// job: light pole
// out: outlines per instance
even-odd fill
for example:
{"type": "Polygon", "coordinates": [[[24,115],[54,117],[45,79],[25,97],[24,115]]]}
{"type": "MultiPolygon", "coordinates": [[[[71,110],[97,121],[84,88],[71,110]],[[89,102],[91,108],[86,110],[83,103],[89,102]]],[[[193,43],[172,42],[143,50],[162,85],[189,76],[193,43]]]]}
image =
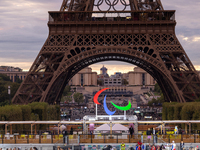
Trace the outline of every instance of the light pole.
{"type": "Polygon", "coordinates": [[[11,103],[11,94],[10,96],[11,92],[10,86],[8,86],[8,90],[9,100],[10,105],[11,103]]]}
{"type": "MultiPolygon", "coordinates": [[[[48,122],[49,120],[49,110],[48,112],[48,122]]],[[[48,125],[48,133],[49,131],[49,123],[48,125]]]]}

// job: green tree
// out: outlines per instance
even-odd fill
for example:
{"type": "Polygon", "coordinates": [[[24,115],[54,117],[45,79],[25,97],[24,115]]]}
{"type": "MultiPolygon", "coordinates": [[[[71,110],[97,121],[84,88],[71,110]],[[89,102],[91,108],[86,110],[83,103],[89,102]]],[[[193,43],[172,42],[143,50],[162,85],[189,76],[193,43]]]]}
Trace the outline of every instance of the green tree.
{"type": "Polygon", "coordinates": [[[18,89],[20,85],[19,83],[14,82],[13,84],[12,82],[11,89],[11,97],[13,98],[18,89]]]}
{"type": "Polygon", "coordinates": [[[8,76],[4,74],[0,74],[0,82],[1,80],[6,81],[11,81],[9,77],[8,76]]]}
{"type": "Polygon", "coordinates": [[[0,74],[0,106],[3,106],[9,104],[9,97],[7,89],[8,91],[7,87],[8,89],[7,85],[8,80],[7,82],[8,79],[5,77],[5,75],[0,74]]]}
{"type": "Polygon", "coordinates": [[[162,92],[159,98],[157,98],[157,102],[161,104],[163,104],[165,102],[165,98],[163,94],[162,92]]]}
{"type": "Polygon", "coordinates": [[[74,101],[78,103],[78,105],[82,102],[84,101],[84,97],[83,94],[79,93],[76,93],[73,95],[74,101]]]}
{"type": "Polygon", "coordinates": [[[161,96],[160,97],[156,99],[154,98],[150,101],[148,103],[149,106],[158,105],[159,104],[163,104],[165,101],[165,99],[162,93],[161,92],[161,96]]]}
{"type": "Polygon", "coordinates": [[[199,98],[194,101],[196,102],[200,102],[200,96],[199,98]]]}
{"type": "Polygon", "coordinates": [[[154,106],[152,105],[157,103],[157,101],[154,97],[152,100],[148,102],[148,106],[154,106]]]}
{"type": "Polygon", "coordinates": [[[174,119],[177,120],[181,120],[181,111],[184,104],[183,103],[179,103],[175,105],[174,108],[174,119]]]}
{"type": "Polygon", "coordinates": [[[154,91],[160,94],[162,94],[160,93],[162,92],[160,87],[157,82],[155,85],[154,91]]]}
{"type": "Polygon", "coordinates": [[[63,96],[65,96],[70,92],[71,88],[69,85],[67,85],[64,90],[63,92],[63,96]]]}
{"type": "Polygon", "coordinates": [[[10,101],[14,96],[20,85],[20,83],[15,83],[11,82],[10,78],[7,76],[3,74],[0,74],[0,106],[2,106],[10,104],[10,101]],[[11,92],[10,97],[8,94],[8,86],[10,86],[11,92]]]}
{"type": "Polygon", "coordinates": [[[18,76],[16,79],[16,83],[22,83],[22,82],[21,78],[20,80],[18,76]]]}
{"type": "Polygon", "coordinates": [[[66,102],[64,101],[68,102],[71,102],[72,100],[73,99],[69,96],[64,96],[61,98],[61,102],[66,102]]]}

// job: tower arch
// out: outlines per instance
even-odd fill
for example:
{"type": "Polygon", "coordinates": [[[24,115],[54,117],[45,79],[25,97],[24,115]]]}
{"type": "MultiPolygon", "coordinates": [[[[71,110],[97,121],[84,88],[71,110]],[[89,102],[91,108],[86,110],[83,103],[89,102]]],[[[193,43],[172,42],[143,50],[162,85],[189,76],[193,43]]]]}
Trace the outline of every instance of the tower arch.
{"type": "MultiPolygon", "coordinates": [[[[97,55],[88,56],[78,60],[72,64],[70,64],[67,62],[66,63],[70,65],[62,71],[58,76],[52,83],[53,84],[48,86],[52,89],[47,90],[50,91],[43,97],[44,101],[49,100],[45,102],[55,103],[56,101],[54,100],[59,99],[65,86],[70,80],[74,75],[84,68],[90,65],[94,64],[98,62],[107,61],[108,59],[111,61],[121,61],[129,63],[137,66],[141,68],[147,72],[154,78],[156,79],[168,101],[177,101],[178,98],[180,101],[178,102],[181,102],[181,98],[179,97],[178,93],[174,87],[173,81],[172,83],[170,77],[171,76],[166,76],[165,70],[163,70],[162,66],[158,67],[156,63],[153,62],[156,61],[155,57],[152,61],[147,61],[146,59],[149,55],[145,54],[145,56],[140,51],[140,54],[135,54],[131,55],[126,53],[127,50],[124,50],[124,54],[117,52],[119,53],[105,53],[105,49],[103,54],[95,54],[97,55]],[[58,92],[59,88],[58,90],[59,85],[63,85],[60,88],[60,95],[54,94],[58,92]],[[141,55],[143,55],[143,57],[141,60],[141,55]]],[[[83,55],[87,55],[85,51],[83,55]]],[[[70,58],[68,61],[71,61],[70,58]]],[[[81,55],[77,57],[81,57],[81,55]]],[[[97,50],[92,50],[95,51],[97,50]]]]}

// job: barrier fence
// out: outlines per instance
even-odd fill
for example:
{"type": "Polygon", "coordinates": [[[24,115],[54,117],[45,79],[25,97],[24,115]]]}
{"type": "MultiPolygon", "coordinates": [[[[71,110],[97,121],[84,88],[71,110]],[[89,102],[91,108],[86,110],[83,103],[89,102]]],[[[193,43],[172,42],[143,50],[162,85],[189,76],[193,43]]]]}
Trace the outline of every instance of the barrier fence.
{"type": "MultiPolygon", "coordinates": [[[[105,150],[106,146],[110,145],[111,147],[112,145],[113,150],[121,150],[120,145],[122,143],[115,144],[111,144],[98,144],[94,145],[90,144],[70,145],[64,145],[46,144],[6,144],[0,145],[0,148],[3,150],[15,149],[16,150],[33,150],[33,147],[37,148],[39,150],[58,150],[58,146],[59,147],[64,150],[105,150]]],[[[198,145],[199,144],[185,144],[183,150],[199,150],[198,145]]],[[[172,146],[171,144],[167,145],[162,143],[156,143],[155,146],[155,150],[160,150],[160,148],[163,144],[165,149],[166,150],[171,150],[172,146]]],[[[136,149],[136,144],[134,143],[129,143],[131,144],[126,143],[126,150],[131,150],[136,149]]],[[[152,143],[149,147],[149,144],[143,144],[141,150],[151,150],[152,148],[152,143]]],[[[181,150],[180,147],[178,143],[176,143],[176,150],[181,150]]]]}
{"type": "Polygon", "coordinates": [[[128,143],[136,143],[140,140],[144,143],[172,143],[173,140],[175,143],[179,143],[182,141],[185,143],[200,143],[200,135],[198,134],[191,134],[186,135],[182,134],[160,135],[144,135],[138,134],[138,135],[122,134],[102,134],[98,133],[100,134],[86,134],[62,135],[63,134],[56,135],[27,135],[23,134],[19,135],[0,135],[0,144],[18,144],[41,143],[45,144],[62,143],[72,144],[89,143],[123,143],[121,142],[128,143]]]}

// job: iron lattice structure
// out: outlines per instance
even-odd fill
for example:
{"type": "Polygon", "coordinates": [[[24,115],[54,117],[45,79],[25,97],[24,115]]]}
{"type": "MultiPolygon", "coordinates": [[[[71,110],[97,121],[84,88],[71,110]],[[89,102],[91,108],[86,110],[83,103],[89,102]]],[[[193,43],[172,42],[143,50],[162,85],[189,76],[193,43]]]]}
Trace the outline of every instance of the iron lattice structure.
{"type": "Polygon", "coordinates": [[[23,104],[36,101],[43,102],[47,102],[51,104],[59,103],[63,91],[65,86],[72,77],[78,72],[85,67],[98,62],[110,60],[124,61],[138,66],[148,72],[157,82],[160,86],[165,96],[167,101],[188,102],[193,101],[200,96],[200,80],[198,74],[177,38],[175,34],[175,27],[176,23],[174,10],[164,10],[160,0],[128,0],[129,4],[124,0],[115,0],[112,2],[109,0],[98,0],[97,2],[93,0],[63,0],[60,11],[49,12],[49,20],[48,24],[49,30],[49,35],[44,45],[38,55],[25,79],[12,100],[13,103],[23,104]],[[120,3],[122,10],[117,10],[116,6],[120,3]],[[103,11],[101,6],[107,5],[107,9],[103,11]]]}

